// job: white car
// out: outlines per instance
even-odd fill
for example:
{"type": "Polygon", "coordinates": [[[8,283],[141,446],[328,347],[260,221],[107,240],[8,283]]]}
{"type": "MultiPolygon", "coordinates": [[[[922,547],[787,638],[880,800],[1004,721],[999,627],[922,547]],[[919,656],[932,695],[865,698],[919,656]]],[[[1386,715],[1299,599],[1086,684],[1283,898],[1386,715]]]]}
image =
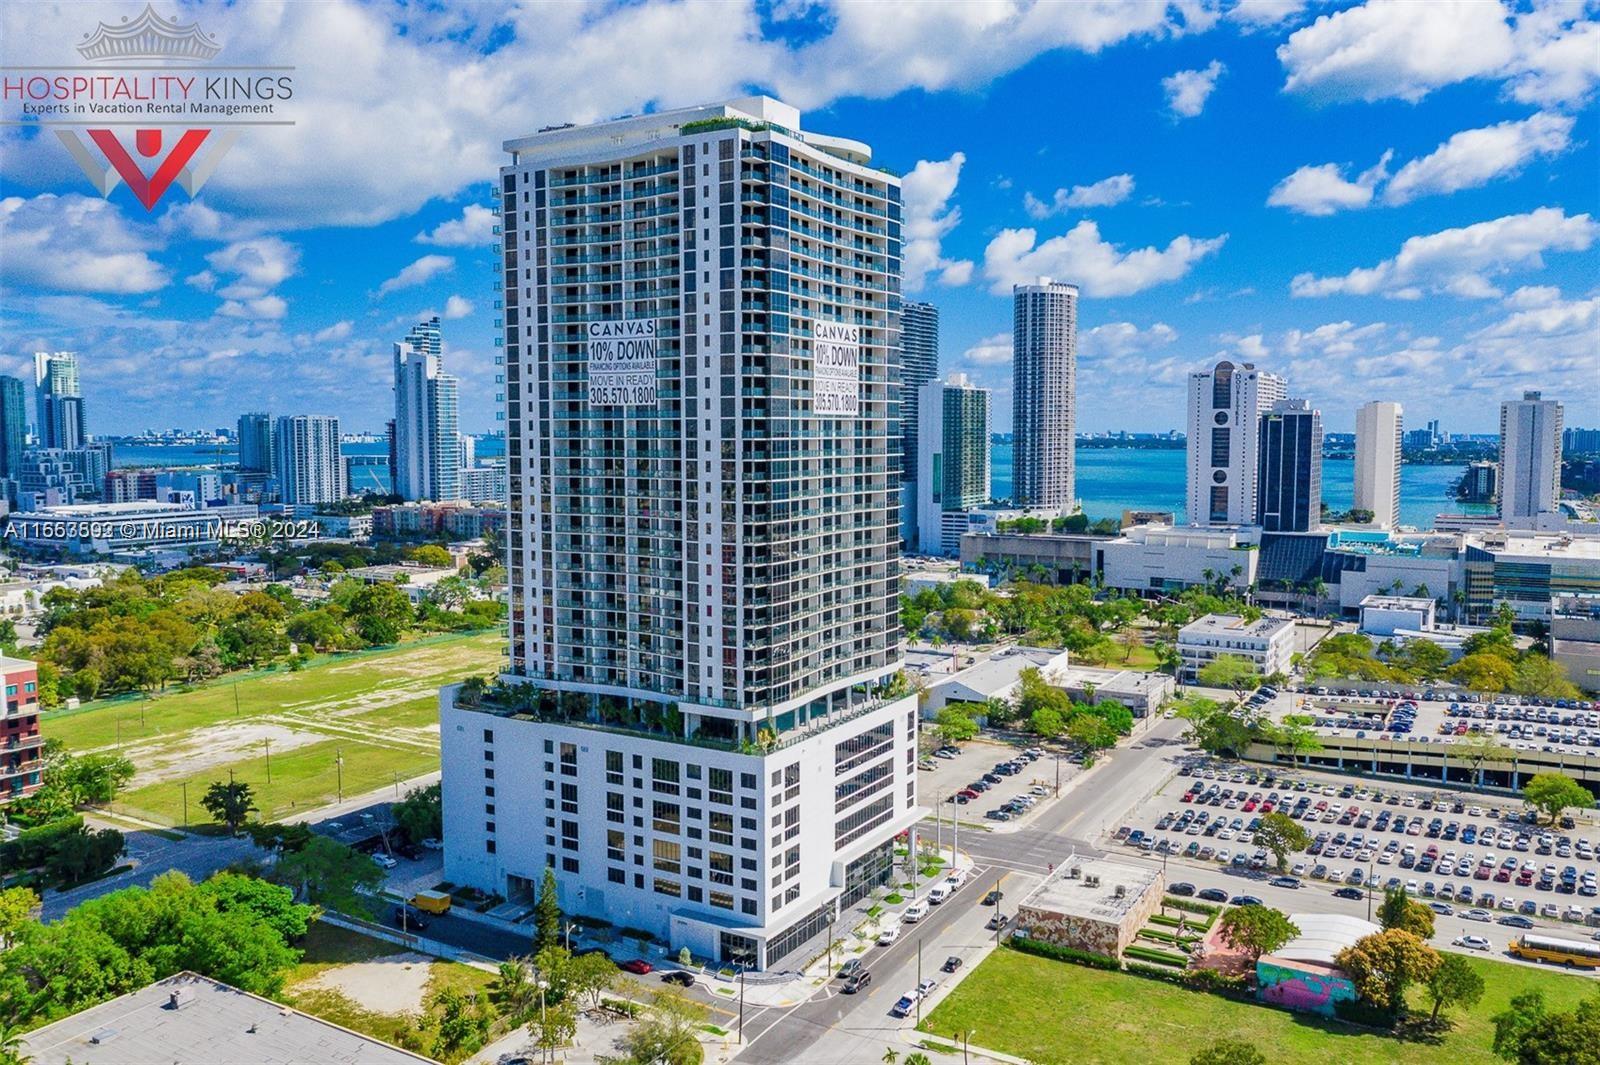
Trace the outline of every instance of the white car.
{"type": "Polygon", "coordinates": [[[387,854],[380,853],[372,855],[372,860],[385,869],[392,869],[396,868],[398,864],[397,860],[387,854]]]}
{"type": "Polygon", "coordinates": [[[892,944],[897,940],[899,933],[899,926],[890,926],[882,931],[879,936],[877,942],[878,946],[888,946],[892,944]]]}
{"type": "Polygon", "coordinates": [[[1465,920],[1484,922],[1489,922],[1493,920],[1493,916],[1488,910],[1475,908],[1458,912],[1457,916],[1465,920]]]}
{"type": "Polygon", "coordinates": [[[443,846],[442,841],[436,838],[426,838],[420,841],[420,845],[423,849],[437,851],[443,851],[443,846]]]}
{"type": "Polygon", "coordinates": [[[917,922],[926,917],[929,911],[929,906],[921,901],[910,905],[904,912],[902,918],[903,922],[908,924],[917,922]]]}
{"type": "Polygon", "coordinates": [[[1452,941],[1453,945],[1459,946],[1469,949],[1488,952],[1492,949],[1492,945],[1487,938],[1475,935],[1464,935],[1456,938],[1452,941]]]}

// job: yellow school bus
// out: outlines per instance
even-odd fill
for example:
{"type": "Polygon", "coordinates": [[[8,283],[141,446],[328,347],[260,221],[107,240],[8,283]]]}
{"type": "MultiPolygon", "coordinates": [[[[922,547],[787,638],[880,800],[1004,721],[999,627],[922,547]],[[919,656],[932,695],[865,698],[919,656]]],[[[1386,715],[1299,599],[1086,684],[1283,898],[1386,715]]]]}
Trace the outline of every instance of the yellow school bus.
{"type": "Polygon", "coordinates": [[[1600,943],[1589,941],[1580,941],[1530,934],[1524,934],[1517,937],[1509,946],[1510,953],[1518,957],[1543,963],[1550,963],[1590,969],[1600,968],[1600,943]]]}

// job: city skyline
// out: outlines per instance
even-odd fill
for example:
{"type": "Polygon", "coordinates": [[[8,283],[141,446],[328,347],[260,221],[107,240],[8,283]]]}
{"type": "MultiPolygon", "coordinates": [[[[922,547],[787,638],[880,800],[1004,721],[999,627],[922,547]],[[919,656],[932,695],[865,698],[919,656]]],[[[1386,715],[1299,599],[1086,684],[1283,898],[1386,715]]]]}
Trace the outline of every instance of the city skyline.
{"type": "MultiPolygon", "coordinates": [[[[1070,13],[1048,26],[1004,19],[976,28],[930,8],[897,41],[896,62],[872,78],[817,73],[868,54],[872,16],[852,7],[833,25],[758,17],[728,20],[707,44],[728,61],[713,73],[647,54],[631,77],[573,97],[538,79],[517,107],[454,100],[419,106],[457,151],[407,163],[399,181],[378,181],[369,134],[340,127],[348,145],[305,130],[255,133],[192,203],[178,193],[149,216],[122,191],[97,201],[58,145],[24,131],[4,133],[5,238],[38,250],[3,265],[2,371],[26,377],[32,350],[77,350],[86,395],[117,388],[123,402],[97,410],[93,430],[113,434],[152,424],[230,425],[247,390],[253,407],[334,411],[348,425],[380,429],[392,338],[431,311],[450,323],[445,355],[461,382],[463,430],[494,427],[491,168],[499,139],[512,129],[602,118],[771,88],[807,106],[823,127],[857,129],[906,180],[908,297],[936,303],[942,318],[942,366],[995,391],[996,431],[1010,429],[1009,285],[1042,272],[1083,289],[1079,361],[1080,429],[1161,430],[1181,422],[1185,375],[1224,356],[1327,387],[1306,390],[1333,433],[1353,429],[1355,408],[1404,386],[1414,425],[1440,417],[1458,431],[1494,432],[1501,400],[1526,388],[1566,397],[1568,424],[1600,423],[1600,397],[1582,385],[1595,364],[1594,73],[1560,59],[1591,22],[1506,15],[1494,4],[1419,8],[1375,2],[1362,6],[1246,5],[1204,15],[1156,5],[1122,10],[1094,35],[1070,13]],[[1062,128],[1038,110],[1041,88],[1101,85],[1116,86],[1062,128]],[[1485,42],[1424,69],[1403,58],[1414,35],[1485,42]],[[1272,143],[1229,148],[1254,123],[1276,130],[1272,143]],[[249,167],[271,150],[283,165],[249,167]],[[1357,44],[1381,57],[1356,62],[1357,44]]],[[[417,71],[451,63],[482,85],[565,44],[597,43],[662,11],[649,3],[535,40],[531,27],[469,9],[405,14],[394,24],[370,9],[333,4],[288,9],[275,27],[257,9],[192,8],[244,60],[298,48],[312,108],[344,62],[308,45],[326,19],[343,12],[369,30],[362,57],[417,71]]],[[[22,4],[5,11],[8,62],[58,61],[79,27],[36,25],[22,4]]],[[[340,87],[377,108],[390,82],[340,76],[340,87]]]]}

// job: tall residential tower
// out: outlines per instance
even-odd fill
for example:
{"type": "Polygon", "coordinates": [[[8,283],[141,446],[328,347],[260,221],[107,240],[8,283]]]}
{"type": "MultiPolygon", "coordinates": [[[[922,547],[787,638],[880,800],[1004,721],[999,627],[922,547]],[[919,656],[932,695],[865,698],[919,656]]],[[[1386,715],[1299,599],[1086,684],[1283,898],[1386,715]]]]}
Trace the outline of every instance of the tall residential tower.
{"type": "Polygon", "coordinates": [[[245,473],[270,474],[274,471],[273,458],[273,422],[270,414],[266,412],[251,412],[240,415],[237,422],[239,469],[245,473]]]}
{"type": "Polygon", "coordinates": [[[35,352],[35,373],[38,445],[47,449],[71,450],[83,447],[87,440],[77,362],[75,352],[35,352]]]}
{"type": "Polygon", "coordinates": [[[1403,429],[1403,407],[1395,402],[1372,401],[1357,410],[1354,473],[1354,508],[1371,512],[1373,526],[1394,530],[1399,524],[1401,448],[1403,429]]]}
{"type": "Polygon", "coordinates": [[[919,399],[920,421],[916,490],[917,510],[916,548],[923,554],[959,555],[960,537],[969,527],[965,511],[985,504],[990,499],[990,391],[976,386],[963,374],[954,374],[947,383],[933,382],[923,385],[919,399]]]}
{"type": "Polygon", "coordinates": [[[564,911],[640,928],[705,957],[771,967],[802,956],[839,912],[891,877],[894,836],[916,824],[916,701],[900,684],[898,443],[901,211],[899,179],[873,166],[866,144],[803,130],[798,110],[761,96],[578,127],[555,127],[507,142],[512,161],[500,171],[509,510],[510,657],[503,685],[486,695],[446,688],[440,706],[447,878],[523,900],[553,867],[564,911]]]}
{"type": "Polygon", "coordinates": [[[1259,440],[1260,417],[1286,396],[1286,382],[1282,377],[1255,369],[1254,365],[1220,361],[1210,370],[1189,375],[1187,458],[1187,519],[1191,526],[1253,525],[1257,523],[1259,440]]]}
{"type": "Polygon", "coordinates": [[[918,435],[920,430],[919,409],[920,389],[937,378],[939,358],[939,315],[937,307],[927,302],[905,301],[901,321],[901,397],[899,424],[903,443],[901,467],[902,510],[901,518],[902,538],[907,544],[915,543],[917,518],[916,485],[918,475],[918,435]]]}
{"type": "Polygon", "coordinates": [[[320,504],[338,501],[346,495],[345,466],[341,456],[339,419],[324,415],[291,415],[277,418],[274,436],[274,463],[282,500],[285,504],[320,504]]]}
{"type": "Polygon", "coordinates": [[[1308,532],[1320,526],[1321,494],[1322,428],[1320,414],[1302,399],[1279,400],[1261,417],[1258,434],[1256,523],[1269,532],[1308,532]]]}
{"type": "Polygon", "coordinates": [[[460,496],[459,471],[463,466],[458,435],[458,379],[443,372],[440,320],[437,316],[414,326],[404,340],[393,345],[394,420],[391,439],[392,491],[407,500],[454,500],[460,496]]]}
{"type": "Polygon", "coordinates": [[[1500,415],[1499,516],[1503,522],[1514,523],[1555,510],[1560,496],[1560,477],[1563,436],[1563,408],[1559,402],[1543,399],[1539,391],[1527,391],[1522,399],[1502,402],[1500,415]]]}
{"type": "Polygon", "coordinates": [[[1077,286],[1040,278],[1037,284],[1014,286],[1013,363],[1013,453],[1014,501],[1018,506],[1039,507],[1065,514],[1075,511],[1075,419],[1077,286]]]}

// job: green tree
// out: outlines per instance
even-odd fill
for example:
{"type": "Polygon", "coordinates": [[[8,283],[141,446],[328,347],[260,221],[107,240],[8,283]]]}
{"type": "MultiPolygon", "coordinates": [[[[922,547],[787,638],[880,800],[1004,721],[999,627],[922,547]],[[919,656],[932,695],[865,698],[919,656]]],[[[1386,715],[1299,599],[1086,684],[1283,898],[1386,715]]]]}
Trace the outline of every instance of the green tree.
{"type": "Polygon", "coordinates": [[[919,1051],[915,1051],[908,1054],[904,1060],[904,1065],[933,1065],[932,1061],[926,1053],[919,1051]]]}
{"type": "Polygon", "coordinates": [[[89,830],[80,824],[76,829],[60,837],[43,864],[46,876],[64,885],[83,883],[110,870],[123,852],[125,843],[122,833],[114,829],[89,830]]]}
{"type": "Polygon", "coordinates": [[[271,929],[286,943],[292,943],[305,935],[315,914],[313,907],[295,902],[293,893],[289,888],[252,876],[224,871],[216,874],[196,887],[198,894],[213,901],[217,910],[223,914],[241,910],[271,929]]]}
{"type": "Polygon", "coordinates": [[[1402,929],[1424,941],[1430,939],[1434,933],[1435,924],[1433,911],[1427,905],[1411,900],[1404,886],[1386,890],[1384,900],[1380,905],[1377,912],[1380,925],[1385,929],[1402,929]]]}
{"type": "Polygon", "coordinates": [[[18,930],[27,922],[32,919],[40,907],[40,898],[32,889],[25,887],[13,887],[0,890],[0,951],[9,946],[18,930]]]}
{"type": "Polygon", "coordinates": [[[963,708],[951,703],[937,712],[934,733],[945,743],[959,743],[974,738],[978,733],[978,726],[963,708]]]}
{"type": "Polygon", "coordinates": [[[298,646],[321,652],[341,649],[347,645],[349,637],[344,621],[331,609],[315,609],[305,611],[293,617],[286,623],[286,636],[298,646]]]}
{"type": "Polygon", "coordinates": [[[1440,954],[1410,932],[1395,927],[1366,937],[1336,955],[1335,964],[1346,972],[1360,997],[1374,1007],[1398,1016],[1404,1007],[1406,989],[1413,984],[1430,982],[1440,964],[1440,954]]]}
{"type": "Polygon", "coordinates": [[[1080,714],[1072,719],[1067,726],[1067,735],[1085,750],[1090,752],[1113,747],[1118,739],[1117,731],[1103,719],[1089,714],[1080,714]]]}
{"type": "Polygon", "coordinates": [[[1455,953],[1446,953],[1441,956],[1440,963],[1425,985],[1432,1004],[1430,1022],[1436,1024],[1443,1009],[1456,1006],[1470,1009],[1480,1000],[1485,989],[1484,978],[1466,957],[1455,953]]]}
{"type": "Polygon", "coordinates": [[[407,793],[403,800],[393,806],[393,814],[396,824],[404,838],[414,844],[426,839],[442,839],[442,791],[439,782],[425,787],[413,789],[407,793]]]}
{"type": "Polygon", "coordinates": [[[450,1059],[475,1052],[486,1041],[492,1021],[492,1013],[479,995],[447,985],[435,991],[429,996],[427,1007],[436,1027],[436,1031],[430,1052],[437,1059],[450,1059]]]}
{"type": "Polygon", "coordinates": [[[45,786],[62,788],[73,806],[110,803],[119,790],[131,780],[135,773],[135,767],[131,761],[124,757],[108,754],[71,755],[63,753],[48,760],[41,778],[45,786]]]}
{"type": "Polygon", "coordinates": [[[1047,706],[1042,706],[1032,712],[1029,721],[1031,731],[1046,740],[1053,739],[1060,736],[1065,726],[1061,713],[1057,709],[1047,706]]]}
{"type": "Polygon", "coordinates": [[[537,1047],[552,1054],[557,1050],[570,1044],[577,1034],[577,1011],[574,1003],[569,1001],[550,1006],[531,1018],[528,1027],[537,1047]]]}
{"type": "Polygon", "coordinates": [[[627,1065],[699,1065],[702,1055],[698,1035],[700,1025],[705,1023],[706,1007],[671,990],[662,989],[654,992],[643,1016],[617,1043],[626,1056],[621,1061],[627,1065]]]}
{"type": "Polygon", "coordinates": [[[606,994],[615,986],[620,976],[620,971],[607,955],[600,951],[592,951],[572,958],[568,970],[568,991],[575,997],[587,1003],[590,1009],[599,1009],[606,994]]]}
{"type": "Polygon", "coordinates": [[[1509,659],[1497,653],[1485,652],[1466,654],[1447,671],[1447,678],[1463,686],[1481,692],[1504,692],[1510,690],[1515,681],[1515,667],[1509,659]]]}
{"type": "Polygon", "coordinates": [[[297,900],[338,912],[359,916],[370,916],[372,911],[366,894],[376,891],[383,884],[384,872],[370,857],[328,837],[317,835],[301,849],[281,856],[271,874],[273,880],[291,887],[297,900]]]}
{"type": "Polygon", "coordinates": [[[1495,1054],[1509,1061],[1516,1062],[1521,1060],[1522,1041],[1546,1015],[1547,1011],[1543,993],[1534,989],[1514,996],[1506,1009],[1492,1017],[1495,1032],[1492,1047],[1495,1054]]]}
{"type": "Polygon", "coordinates": [[[553,869],[546,866],[536,902],[535,929],[533,944],[535,953],[561,944],[562,914],[559,903],[558,886],[553,869]]]}
{"type": "Polygon", "coordinates": [[[1277,748],[1290,756],[1292,764],[1298,766],[1298,759],[1301,755],[1314,753],[1323,749],[1323,744],[1313,727],[1315,719],[1309,715],[1299,714],[1289,714],[1284,717],[1279,725],[1271,728],[1269,734],[1272,741],[1277,748]]]}
{"type": "Polygon", "coordinates": [[[1600,1056],[1596,1051],[1600,1044],[1600,994],[1592,995],[1568,1011],[1552,1012],[1547,1009],[1542,993],[1534,991],[1515,996],[1506,1010],[1494,1016],[1495,1034],[1492,1048],[1498,1056],[1521,1065],[1592,1065],[1600,1056]]]}
{"type": "Polygon", "coordinates": [[[497,1008],[500,1014],[514,1024],[521,1024],[536,1007],[538,1002],[538,992],[535,975],[528,957],[513,957],[500,962],[496,973],[488,985],[490,1000],[497,1008]]]}
{"type": "Polygon", "coordinates": [[[1267,1065],[1267,1057],[1251,1043],[1230,1039],[1220,1039],[1210,1044],[1192,1056],[1189,1065],[1267,1065]]]}
{"type": "Polygon", "coordinates": [[[358,635],[369,646],[387,645],[397,642],[402,631],[415,621],[415,613],[406,595],[393,584],[376,584],[363,587],[352,596],[349,607],[349,615],[358,635]]]}
{"type": "Polygon", "coordinates": [[[253,796],[253,788],[248,783],[229,780],[229,782],[213,781],[200,800],[200,805],[212,815],[213,819],[227,826],[231,835],[237,835],[241,826],[246,822],[250,813],[257,809],[253,796]]]}
{"type": "Polygon", "coordinates": [[[1286,944],[1299,934],[1299,928],[1281,911],[1261,905],[1231,907],[1224,911],[1219,920],[1220,935],[1232,948],[1245,952],[1254,961],[1286,944]]]}
{"type": "Polygon", "coordinates": [[[406,553],[407,560],[418,564],[435,568],[454,567],[454,561],[448,550],[441,546],[434,544],[427,544],[413,548],[406,553]]]}
{"type": "Polygon", "coordinates": [[[1556,822],[1567,808],[1587,809],[1594,807],[1594,795],[1569,777],[1559,773],[1542,773],[1534,776],[1524,787],[1522,796],[1525,803],[1546,815],[1552,824],[1556,822]]]}
{"type": "Polygon", "coordinates": [[[1197,676],[1199,683],[1207,687],[1232,689],[1237,696],[1256,687],[1261,683],[1260,673],[1252,662],[1240,656],[1222,653],[1200,669],[1197,676]]]}
{"type": "Polygon", "coordinates": [[[1254,834],[1255,843],[1273,853],[1280,874],[1288,868],[1288,855],[1306,849],[1311,843],[1310,837],[1299,823],[1279,812],[1274,811],[1261,816],[1258,830],[1254,834]]]}
{"type": "Polygon", "coordinates": [[[1233,755],[1242,752],[1255,736],[1254,730],[1232,713],[1231,709],[1213,700],[1197,696],[1190,696],[1177,703],[1177,715],[1188,723],[1187,739],[1209,753],[1233,755]]]}

